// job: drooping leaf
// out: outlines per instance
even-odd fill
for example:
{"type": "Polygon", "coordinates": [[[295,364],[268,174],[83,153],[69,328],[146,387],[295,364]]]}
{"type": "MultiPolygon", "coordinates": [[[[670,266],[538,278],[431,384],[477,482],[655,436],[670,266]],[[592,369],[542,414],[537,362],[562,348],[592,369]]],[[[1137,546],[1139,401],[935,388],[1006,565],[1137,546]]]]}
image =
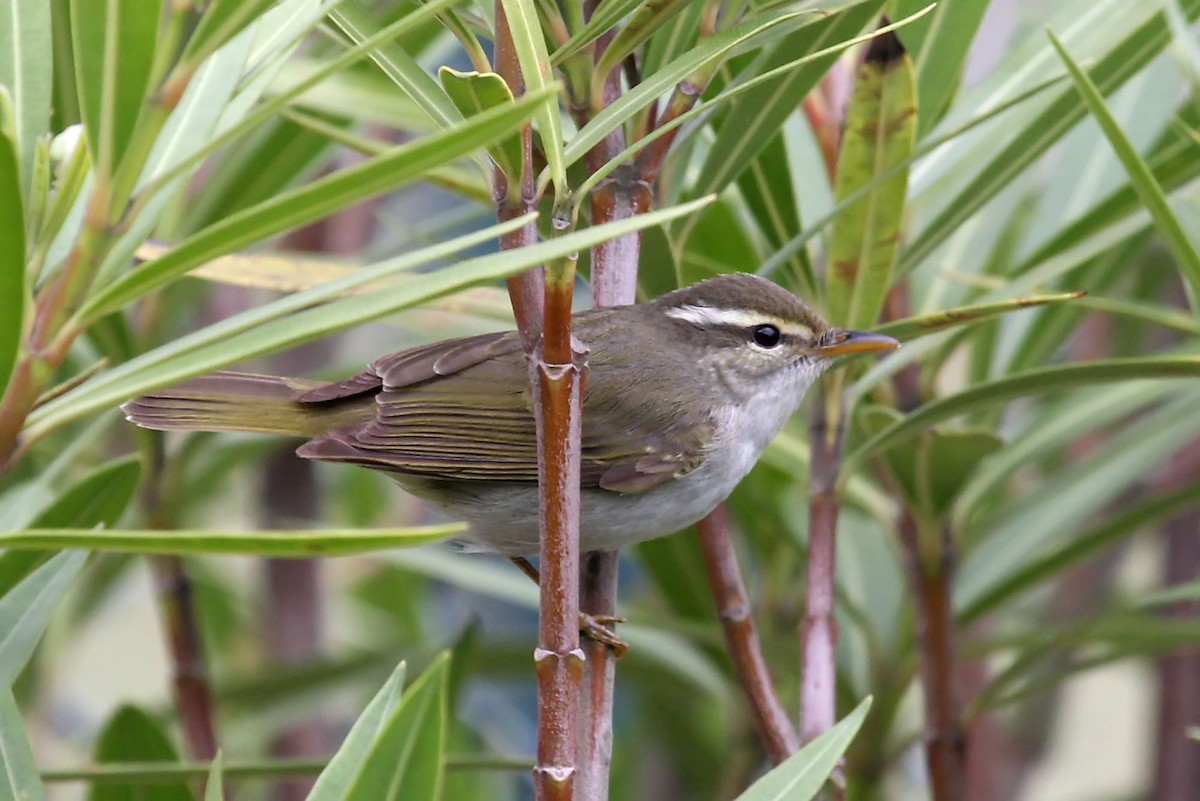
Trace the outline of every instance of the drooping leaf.
{"type": "MultiPolygon", "coordinates": [[[[913,150],[916,127],[916,95],[912,64],[895,34],[891,33],[872,39],[857,76],[838,159],[835,192],[840,202],[881,174],[908,160],[913,150]]],[[[891,276],[904,215],[908,171],[901,170],[842,212],[837,218],[832,229],[829,264],[826,276],[826,303],[831,320],[854,330],[875,324],[891,284],[891,276]]]]}

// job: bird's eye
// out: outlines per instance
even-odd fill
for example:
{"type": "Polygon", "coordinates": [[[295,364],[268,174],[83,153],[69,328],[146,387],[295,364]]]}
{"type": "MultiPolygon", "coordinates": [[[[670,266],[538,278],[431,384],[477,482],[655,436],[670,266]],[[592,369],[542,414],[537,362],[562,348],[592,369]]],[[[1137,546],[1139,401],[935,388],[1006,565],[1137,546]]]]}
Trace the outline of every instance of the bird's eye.
{"type": "Polygon", "coordinates": [[[754,327],[752,336],[754,343],[761,347],[770,349],[776,347],[780,344],[782,336],[779,328],[774,325],[768,324],[763,324],[754,327]]]}

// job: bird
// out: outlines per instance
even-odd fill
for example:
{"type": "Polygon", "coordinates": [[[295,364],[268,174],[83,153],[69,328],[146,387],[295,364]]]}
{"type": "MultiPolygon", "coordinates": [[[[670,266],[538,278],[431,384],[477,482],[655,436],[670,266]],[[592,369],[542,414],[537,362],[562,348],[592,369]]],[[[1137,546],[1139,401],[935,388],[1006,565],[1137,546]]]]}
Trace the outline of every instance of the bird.
{"type": "MultiPolygon", "coordinates": [[[[639,304],[579,311],[572,316],[572,333],[587,349],[587,377],[583,405],[579,543],[582,550],[611,550],[678,531],[705,517],[730,495],[799,406],[807,390],[838,356],[897,348],[891,337],[831,327],[803,300],[769,280],[751,274],[731,273],[710,278],[639,304]]],[[[384,356],[353,377],[332,383],[226,371],[196,378],[131,400],[121,407],[130,421],[147,429],[256,432],[304,438],[296,453],[303,459],[357,465],[384,472],[410,493],[429,500],[469,526],[462,539],[468,549],[495,552],[515,559],[539,552],[538,453],[527,356],[518,332],[508,331],[436,342],[384,356]]]]}

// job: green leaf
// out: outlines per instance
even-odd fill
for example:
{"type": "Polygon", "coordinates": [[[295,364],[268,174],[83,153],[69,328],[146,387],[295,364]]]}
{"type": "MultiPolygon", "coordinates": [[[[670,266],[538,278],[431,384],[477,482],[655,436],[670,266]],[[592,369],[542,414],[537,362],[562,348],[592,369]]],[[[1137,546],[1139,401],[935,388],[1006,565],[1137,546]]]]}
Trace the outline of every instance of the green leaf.
{"type": "Polygon", "coordinates": [[[190,237],[162,257],[144,265],[106,287],[86,303],[79,316],[91,322],[167,284],[206,261],[274,235],[312,222],[353,204],[419,179],[427,172],[506,135],[515,124],[528,118],[546,96],[531,93],[504,107],[489,110],[451,129],[396,148],[391,152],[277,196],[227,218],[190,237]]]}
{"type": "Polygon", "coordinates": [[[1200,357],[1157,357],[1099,360],[1091,362],[1046,367],[978,385],[959,393],[928,403],[871,438],[847,457],[842,472],[843,482],[873,454],[918,435],[921,431],[938,422],[968,411],[1004,403],[1015,398],[1077,388],[1089,384],[1164,377],[1175,378],[1193,378],[1200,375],[1200,357]]]}
{"type": "Polygon", "coordinates": [[[565,164],[569,166],[583,157],[610,133],[700,67],[722,56],[729,51],[764,32],[805,15],[801,10],[757,17],[709,37],[646,79],[636,87],[628,91],[585,124],[567,144],[563,154],[565,164]]]}
{"type": "MultiPolygon", "coordinates": [[[[443,65],[438,72],[444,89],[459,110],[467,117],[513,101],[513,94],[503,78],[496,73],[462,72],[443,65]]],[[[489,152],[495,162],[508,179],[510,187],[518,184],[523,166],[523,148],[520,135],[515,132],[490,147],[489,152]]]]}
{"type": "Polygon", "coordinates": [[[284,531],[144,530],[43,529],[0,534],[0,547],[14,549],[48,549],[81,548],[100,551],[184,555],[249,555],[282,558],[336,557],[423,545],[463,533],[467,527],[462,524],[443,524],[434,526],[388,529],[337,529],[284,531]]]}
{"type": "MultiPolygon", "coordinates": [[[[36,410],[29,416],[25,437],[34,441],[49,430],[97,410],[112,407],[141,393],[247,359],[352,327],[465,288],[488,283],[603,242],[698,211],[712,200],[705,199],[578,231],[539,244],[466,260],[445,269],[410,277],[402,284],[365,295],[344,298],[276,320],[274,311],[313,302],[313,295],[301,292],[247,313],[253,319],[268,318],[268,322],[246,331],[238,317],[228,320],[229,328],[213,326],[123,364],[36,410]]],[[[401,257],[360,274],[364,284],[411,265],[421,259],[401,257]]],[[[344,282],[331,282],[308,292],[328,292],[333,295],[347,288],[344,282]]]]}
{"type": "Polygon", "coordinates": [[[502,0],[503,8],[528,94],[553,92],[538,109],[536,116],[541,136],[542,148],[546,159],[549,176],[559,202],[565,200],[567,181],[560,113],[553,71],[534,0],[502,0]]]}
{"type": "MultiPolygon", "coordinates": [[[[840,203],[881,174],[911,159],[916,129],[915,85],[911,62],[895,34],[891,33],[872,39],[858,75],[843,134],[836,174],[836,198],[840,203]]],[[[841,213],[834,222],[826,281],[826,305],[831,319],[850,329],[868,327],[877,321],[891,283],[892,269],[903,222],[908,172],[900,170],[841,213]]]]}
{"type": "Polygon", "coordinates": [[[958,614],[958,620],[965,625],[993,611],[1015,597],[1057,576],[1063,575],[1068,569],[1117,544],[1137,531],[1195,505],[1196,498],[1200,496],[1200,482],[1193,482],[1179,489],[1142,500],[1126,508],[1114,517],[1107,519],[1048,553],[1011,572],[1007,576],[967,603],[958,614]]]}
{"type": "Polygon", "coordinates": [[[260,18],[265,11],[273,4],[275,0],[213,0],[207,6],[202,17],[189,38],[181,60],[185,63],[198,63],[231,40],[247,26],[260,18]]]}
{"type": "MultiPolygon", "coordinates": [[[[838,57],[840,51],[834,50],[800,65],[796,65],[772,80],[745,93],[729,110],[707,157],[694,190],[699,193],[719,192],[729,185],[767,144],[838,57]]],[[[853,4],[830,15],[819,19],[782,39],[763,60],[763,73],[794,63],[798,56],[817,53],[856,36],[875,18],[883,4],[882,0],[869,0],[853,4]]]]}
{"type": "Polygon", "coordinates": [[[223,782],[223,760],[222,753],[219,749],[212,762],[209,774],[206,781],[204,797],[204,801],[225,801],[225,794],[223,782]]]}
{"type": "Polygon", "coordinates": [[[617,67],[657,30],[670,21],[683,9],[687,7],[689,0],[646,0],[637,9],[627,23],[616,31],[615,35],[608,44],[592,70],[592,90],[593,98],[602,97],[603,86],[610,72],[617,67]]]}
{"type": "Polygon", "coordinates": [[[380,738],[385,726],[392,718],[399,704],[401,691],[405,679],[406,665],[401,662],[355,722],[339,749],[319,776],[306,801],[343,801],[347,796],[352,784],[363,768],[373,744],[380,738]]]}
{"type": "Polygon", "coordinates": [[[132,139],[148,90],[158,36],[158,23],[162,16],[162,0],[71,0],[71,18],[76,64],[76,78],[87,136],[97,173],[111,178],[132,139]]]}
{"type": "Polygon", "coordinates": [[[1154,220],[1184,279],[1190,283],[1192,289],[1191,296],[1194,309],[1200,309],[1200,256],[1169,204],[1162,187],[1155,179],[1151,170],[1141,158],[1107,107],[1098,88],[1072,59],[1052,32],[1048,32],[1051,42],[1068,69],[1076,88],[1100,126],[1130,178],[1131,183],[1154,220]]]}
{"type": "Polygon", "coordinates": [[[75,551],[58,554],[32,572],[0,600],[0,686],[11,687],[29,659],[44,631],[56,606],[66,592],[86,560],[86,552],[75,551]]]}
{"type": "MultiPolygon", "coordinates": [[[[98,737],[93,758],[98,763],[144,762],[149,763],[178,761],[178,756],[160,725],[144,711],[132,706],[121,706],[110,718],[98,737]]],[[[95,784],[88,795],[88,801],[193,801],[193,796],[186,782],[180,781],[175,783],[126,785],[114,784],[95,784]]]]}
{"type": "Polygon", "coordinates": [[[115,525],[132,499],[140,478],[141,464],[137,458],[131,457],[112,461],[95,469],[60,495],[51,506],[41,513],[31,525],[31,529],[92,528],[98,526],[109,528],[115,525]]]}
{"type": "Polygon", "coordinates": [[[373,742],[345,798],[349,801],[434,801],[439,798],[444,766],[446,729],[448,713],[446,700],[449,654],[444,652],[430,666],[403,694],[400,704],[373,742]]]}
{"type": "MultiPolygon", "coordinates": [[[[14,117],[15,149],[19,173],[18,191],[26,198],[32,197],[32,182],[36,141],[50,130],[51,86],[54,73],[51,43],[51,5],[44,0],[0,0],[0,84],[11,92],[14,117]]],[[[0,220],[22,220],[21,216],[10,216],[9,209],[0,206],[0,220]]],[[[0,297],[7,297],[4,286],[0,286],[0,297]]],[[[7,176],[0,176],[0,187],[8,180],[7,176]]],[[[7,193],[7,188],[0,188],[1,193],[7,193]]]]}
{"type": "Polygon", "coordinates": [[[736,801],[809,801],[817,795],[858,732],[870,708],[872,699],[868,696],[848,716],[769,772],[739,796],[736,801]]]}
{"type": "Polygon", "coordinates": [[[1084,296],[1080,291],[1036,296],[961,307],[920,316],[900,319],[875,326],[872,331],[889,335],[902,341],[906,341],[949,329],[985,321],[1001,315],[1028,308],[1079,299],[1084,296]]]}
{"type": "Polygon", "coordinates": [[[5,687],[0,693],[0,799],[7,801],[45,801],[44,788],[36,767],[21,715],[10,687],[5,687]]]}
{"type": "MultiPolygon", "coordinates": [[[[924,260],[1019,174],[1040,157],[1087,113],[1082,99],[1072,87],[1059,93],[1049,105],[1023,128],[1011,136],[990,161],[975,171],[975,177],[960,191],[948,201],[905,250],[897,267],[902,275],[908,273],[924,260]]],[[[1156,13],[1107,52],[1088,73],[1103,95],[1110,94],[1149,63],[1170,41],[1169,29],[1163,14],[1156,13]]],[[[1200,0],[1182,0],[1183,9],[1192,22],[1200,15],[1200,0]]]]}
{"type": "MultiPolygon", "coordinates": [[[[924,136],[940,120],[961,81],[971,43],[989,6],[989,0],[952,0],[948,2],[940,2],[933,13],[918,23],[904,29],[899,35],[916,64],[918,107],[920,111],[917,135],[924,136]]],[[[903,16],[927,5],[926,0],[897,0],[892,11],[897,16],[903,16]]]]}
{"type": "MultiPolygon", "coordinates": [[[[372,52],[371,58],[413,101],[417,103],[439,128],[450,128],[462,122],[462,117],[450,99],[416,61],[397,44],[378,48],[372,52]]],[[[353,41],[359,44],[380,31],[380,26],[373,14],[365,9],[358,0],[344,0],[329,12],[330,19],[353,41]]]]}
{"type": "Polygon", "coordinates": [[[615,28],[619,22],[629,15],[642,4],[645,0],[603,0],[596,9],[583,27],[578,30],[551,55],[551,63],[555,66],[559,66],[566,60],[582,50],[602,35],[615,28]]]}
{"type": "Polygon", "coordinates": [[[942,517],[953,504],[965,484],[973,475],[979,464],[1002,447],[1005,441],[989,430],[974,429],[936,430],[927,445],[927,452],[922,461],[919,482],[927,508],[937,517],[942,517]]]}
{"type": "Polygon", "coordinates": [[[26,252],[24,214],[21,193],[21,180],[14,143],[4,130],[0,119],[0,220],[7,221],[0,225],[0,305],[0,369],[0,399],[4,395],[20,350],[27,298],[25,282],[25,256],[26,252]]]}

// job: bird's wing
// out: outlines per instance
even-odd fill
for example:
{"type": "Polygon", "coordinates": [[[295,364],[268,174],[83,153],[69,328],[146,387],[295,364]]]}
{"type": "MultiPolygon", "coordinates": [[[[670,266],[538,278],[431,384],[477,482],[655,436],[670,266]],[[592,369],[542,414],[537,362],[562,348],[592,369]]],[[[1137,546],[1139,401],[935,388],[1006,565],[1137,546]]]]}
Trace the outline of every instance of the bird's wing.
{"type": "MultiPolygon", "coordinates": [[[[300,456],[326,461],[342,461],[425,479],[536,482],[538,477],[536,431],[529,391],[527,361],[516,334],[494,334],[433,344],[382,358],[357,377],[301,393],[295,398],[304,403],[327,403],[374,393],[376,404],[373,421],[332,432],[299,448],[300,456]]],[[[711,430],[701,425],[678,431],[644,431],[612,405],[588,404],[585,399],[581,485],[628,493],[641,492],[694,470],[701,463],[711,430]]]]}

